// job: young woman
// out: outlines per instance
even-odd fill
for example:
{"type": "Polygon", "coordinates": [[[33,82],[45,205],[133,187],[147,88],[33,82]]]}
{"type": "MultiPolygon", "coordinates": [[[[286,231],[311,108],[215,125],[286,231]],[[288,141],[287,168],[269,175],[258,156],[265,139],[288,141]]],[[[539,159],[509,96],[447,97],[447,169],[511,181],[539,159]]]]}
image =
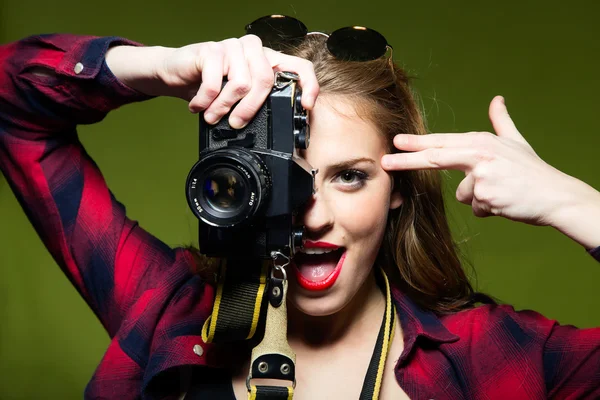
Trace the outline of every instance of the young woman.
{"type": "Polygon", "coordinates": [[[245,344],[226,346],[201,342],[201,329],[212,309],[216,285],[196,272],[205,260],[191,249],[167,247],[126,216],[124,207],[112,196],[100,172],[77,138],[76,125],[95,123],[116,107],[158,96],[174,96],[186,100],[191,112],[203,111],[206,122],[215,123],[230,111],[229,124],[238,129],[250,121],[273,87],[274,71],[289,71],[299,74],[303,106],[310,111],[311,143],[301,155],[318,171],[314,196],[299,215],[308,235],[305,248],[288,268],[288,341],[297,355],[295,399],[359,399],[386,305],[385,294],[376,282],[376,272],[380,267],[388,278],[397,317],[378,395],[379,399],[542,398],[595,398],[600,396],[600,330],[562,326],[532,311],[516,311],[508,305],[475,305],[483,297],[474,292],[459,262],[444,212],[438,169],[460,169],[466,174],[456,193],[458,201],[471,205],[476,216],[496,215],[530,224],[554,226],[600,259],[600,194],[583,182],[564,174],[542,161],[512,123],[501,96],[491,100],[490,117],[496,133],[427,134],[404,72],[383,53],[355,61],[342,57],[325,34],[308,35],[283,53],[264,47],[260,37],[250,34],[243,37],[195,44],[180,48],[144,47],[125,39],[61,35],[33,36],[0,48],[0,166],[17,197],[49,251],[101,321],[113,340],[84,393],[88,399],[246,398],[250,347],[245,344]],[[223,76],[229,80],[221,91],[223,76]]]}

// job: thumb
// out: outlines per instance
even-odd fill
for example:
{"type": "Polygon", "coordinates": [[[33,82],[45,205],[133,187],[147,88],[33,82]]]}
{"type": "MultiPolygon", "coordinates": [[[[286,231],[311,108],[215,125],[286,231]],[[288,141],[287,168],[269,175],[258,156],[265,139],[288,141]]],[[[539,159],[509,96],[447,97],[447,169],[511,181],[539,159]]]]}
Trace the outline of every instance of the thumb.
{"type": "Polygon", "coordinates": [[[507,111],[507,110],[503,96],[495,96],[490,104],[489,111],[489,117],[495,132],[500,137],[504,137],[519,141],[529,145],[528,143],[518,130],[507,111]]]}

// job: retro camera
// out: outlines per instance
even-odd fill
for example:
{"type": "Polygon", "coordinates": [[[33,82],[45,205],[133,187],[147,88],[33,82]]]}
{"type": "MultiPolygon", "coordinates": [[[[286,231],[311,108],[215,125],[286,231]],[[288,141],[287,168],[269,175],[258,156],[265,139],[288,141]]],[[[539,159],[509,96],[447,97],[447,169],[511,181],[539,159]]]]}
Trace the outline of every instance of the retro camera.
{"type": "Polygon", "coordinates": [[[229,113],[213,126],[204,122],[204,116],[200,114],[199,133],[199,160],[190,170],[186,183],[186,195],[189,206],[199,220],[199,242],[202,253],[213,257],[244,258],[252,257],[271,258],[271,252],[278,251],[291,257],[303,242],[303,226],[293,226],[294,215],[313,193],[315,173],[307,162],[297,156],[297,149],[306,149],[309,144],[309,129],[306,110],[300,105],[301,90],[297,84],[298,75],[287,72],[279,72],[272,90],[267,99],[255,116],[244,129],[234,130],[228,123],[229,113]]]}

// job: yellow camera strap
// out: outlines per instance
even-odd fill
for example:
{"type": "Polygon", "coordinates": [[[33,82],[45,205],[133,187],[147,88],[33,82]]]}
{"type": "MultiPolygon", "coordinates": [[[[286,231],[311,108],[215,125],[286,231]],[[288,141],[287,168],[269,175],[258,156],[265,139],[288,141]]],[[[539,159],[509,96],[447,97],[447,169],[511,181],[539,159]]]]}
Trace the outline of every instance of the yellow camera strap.
{"type": "Polygon", "coordinates": [[[217,290],[212,312],[205,322],[202,329],[202,340],[206,343],[221,343],[251,339],[255,333],[261,316],[265,290],[267,285],[267,274],[271,261],[267,260],[244,261],[232,260],[224,260],[220,268],[220,275],[218,279],[217,290]]]}
{"type": "Polygon", "coordinates": [[[387,276],[382,268],[377,268],[375,275],[379,286],[385,295],[386,306],[382,322],[373,353],[363,384],[359,400],[378,400],[381,388],[387,355],[391,346],[394,335],[397,316],[395,306],[392,300],[391,292],[389,282],[387,276]]]}

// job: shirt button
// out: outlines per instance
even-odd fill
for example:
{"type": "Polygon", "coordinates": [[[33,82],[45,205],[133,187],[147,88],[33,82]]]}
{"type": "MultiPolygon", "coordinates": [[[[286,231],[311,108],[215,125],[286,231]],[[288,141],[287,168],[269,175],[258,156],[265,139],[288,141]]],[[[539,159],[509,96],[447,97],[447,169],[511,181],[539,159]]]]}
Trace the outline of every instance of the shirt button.
{"type": "Polygon", "coordinates": [[[203,348],[199,345],[198,344],[193,347],[193,351],[196,355],[201,356],[203,355],[203,348]]]}
{"type": "Polygon", "coordinates": [[[78,62],[74,67],[74,70],[75,74],[79,74],[83,71],[84,67],[82,63],[78,62]]]}

